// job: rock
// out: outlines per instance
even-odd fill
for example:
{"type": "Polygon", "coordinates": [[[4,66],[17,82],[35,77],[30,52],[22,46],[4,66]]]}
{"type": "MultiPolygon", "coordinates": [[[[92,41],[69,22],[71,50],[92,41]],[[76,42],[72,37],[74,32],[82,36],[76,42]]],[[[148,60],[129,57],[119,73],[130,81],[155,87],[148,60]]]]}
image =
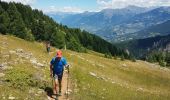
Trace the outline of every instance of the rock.
{"type": "Polygon", "coordinates": [[[34,89],[30,89],[28,93],[31,94],[35,92],[35,90],[34,89]]]}
{"type": "Polygon", "coordinates": [[[9,58],[11,56],[9,55],[3,55],[3,58],[9,58]]]}
{"type": "Polygon", "coordinates": [[[4,73],[0,73],[0,77],[2,77],[6,75],[4,73]]]}
{"type": "Polygon", "coordinates": [[[99,77],[103,80],[105,80],[105,78],[103,77],[99,77]]]}
{"type": "Polygon", "coordinates": [[[39,96],[40,95],[36,93],[35,96],[39,96]]]}
{"type": "Polygon", "coordinates": [[[36,66],[40,67],[44,67],[45,65],[41,63],[37,62],[36,58],[32,58],[34,59],[30,59],[30,62],[36,66]]]}
{"type": "Polygon", "coordinates": [[[43,94],[44,91],[42,89],[38,89],[37,95],[38,94],[43,94]]]}
{"type": "Polygon", "coordinates": [[[45,61],[42,62],[45,64],[47,64],[47,62],[45,61]]]}
{"type": "Polygon", "coordinates": [[[44,67],[44,64],[40,63],[36,63],[36,65],[40,67],[44,67]]]}
{"type": "Polygon", "coordinates": [[[97,75],[94,73],[92,72],[88,73],[92,76],[96,77],[97,75]]]}
{"type": "Polygon", "coordinates": [[[30,62],[33,64],[36,64],[37,62],[36,58],[32,58],[31,60],[30,58],[30,62]]]}
{"type": "Polygon", "coordinates": [[[6,62],[1,64],[0,63],[0,68],[4,69],[2,68],[7,67],[7,63],[6,62]]]}
{"type": "Polygon", "coordinates": [[[125,64],[121,65],[124,67],[127,67],[127,65],[125,64]]]}
{"type": "Polygon", "coordinates": [[[4,67],[4,65],[2,64],[0,64],[0,67],[4,67]]]}
{"type": "Polygon", "coordinates": [[[6,66],[2,67],[2,70],[8,70],[14,68],[11,66],[6,66]]]}
{"type": "Polygon", "coordinates": [[[101,64],[99,64],[97,65],[104,68],[105,66],[101,64]]]}
{"type": "Polygon", "coordinates": [[[15,98],[16,97],[9,96],[8,100],[9,99],[10,100],[14,100],[15,98]]]}
{"type": "Polygon", "coordinates": [[[160,67],[160,69],[166,71],[170,71],[170,69],[169,69],[165,67],[160,67]]]}
{"type": "Polygon", "coordinates": [[[71,89],[67,89],[69,90],[65,92],[65,95],[69,95],[73,92],[72,91],[71,89]]]}
{"type": "Polygon", "coordinates": [[[3,45],[8,45],[8,43],[6,42],[2,42],[3,45]]]}
{"type": "Polygon", "coordinates": [[[99,79],[101,78],[97,76],[96,78],[99,79]]]}
{"type": "Polygon", "coordinates": [[[136,90],[138,91],[143,91],[143,87],[142,89],[141,87],[136,90]]]}
{"type": "Polygon", "coordinates": [[[107,78],[109,80],[113,80],[111,78],[107,78]]]}
{"type": "Polygon", "coordinates": [[[113,84],[116,82],[112,81],[112,85],[113,84]]]}
{"type": "Polygon", "coordinates": [[[16,52],[19,53],[23,53],[24,52],[23,49],[16,49],[16,52]]]}
{"type": "Polygon", "coordinates": [[[29,59],[34,55],[31,53],[24,53],[24,57],[27,59],[29,59]]]}
{"type": "Polygon", "coordinates": [[[11,54],[15,54],[16,52],[17,51],[10,50],[9,53],[11,54]]]}
{"type": "Polygon", "coordinates": [[[83,87],[83,90],[87,90],[87,88],[85,87],[83,87]]]}

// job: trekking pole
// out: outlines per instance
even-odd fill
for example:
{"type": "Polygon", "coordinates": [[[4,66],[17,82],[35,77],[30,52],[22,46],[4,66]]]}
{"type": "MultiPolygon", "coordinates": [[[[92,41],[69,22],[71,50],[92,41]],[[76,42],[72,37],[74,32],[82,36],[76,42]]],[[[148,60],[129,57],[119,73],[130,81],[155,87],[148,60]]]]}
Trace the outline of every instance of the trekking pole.
{"type": "Polygon", "coordinates": [[[52,83],[52,89],[53,87],[53,77],[51,77],[52,83]]]}
{"type": "Polygon", "coordinates": [[[52,90],[54,88],[53,75],[54,73],[52,71],[53,69],[51,64],[50,66],[50,76],[52,84],[51,83],[52,87],[52,90]]]}
{"type": "Polygon", "coordinates": [[[68,71],[67,75],[68,73],[67,78],[67,100],[68,98],[69,91],[68,90],[69,80],[69,66],[67,70],[68,70],[68,71]]]}

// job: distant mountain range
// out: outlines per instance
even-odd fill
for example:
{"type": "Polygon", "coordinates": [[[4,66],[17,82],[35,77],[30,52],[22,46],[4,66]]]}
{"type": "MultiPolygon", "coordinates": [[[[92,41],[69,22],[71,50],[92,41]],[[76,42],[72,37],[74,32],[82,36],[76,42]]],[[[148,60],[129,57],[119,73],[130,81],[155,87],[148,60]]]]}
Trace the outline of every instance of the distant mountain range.
{"type": "MultiPolygon", "coordinates": [[[[122,35],[123,36],[117,36],[117,39],[124,40],[140,39],[144,39],[150,37],[154,37],[158,35],[161,35],[162,36],[170,34],[170,20],[164,22],[163,23],[154,25],[147,28],[144,28],[144,29],[134,33],[122,35]]],[[[112,42],[116,42],[117,40],[116,39],[112,42]]]]}
{"type": "MultiPolygon", "coordinates": [[[[146,38],[155,35],[149,35],[152,33],[156,33],[160,35],[164,34],[166,33],[160,33],[160,29],[158,32],[151,28],[153,28],[161,26],[165,26],[164,23],[166,24],[166,21],[170,20],[170,7],[148,8],[139,7],[133,6],[128,6],[128,7],[120,9],[105,9],[99,12],[87,12],[75,14],[71,13],[65,13],[47,14],[50,16],[55,20],[65,25],[67,25],[71,27],[82,28],[80,29],[85,30],[93,33],[109,41],[115,42],[141,38],[146,38]]],[[[168,29],[167,27],[166,30],[168,29]]]]}

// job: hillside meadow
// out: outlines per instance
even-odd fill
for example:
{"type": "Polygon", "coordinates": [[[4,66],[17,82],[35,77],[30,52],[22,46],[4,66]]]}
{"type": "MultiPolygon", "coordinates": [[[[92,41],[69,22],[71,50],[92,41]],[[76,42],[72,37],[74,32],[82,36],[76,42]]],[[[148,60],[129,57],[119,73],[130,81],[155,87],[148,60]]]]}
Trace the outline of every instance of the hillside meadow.
{"type": "MultiPolygon", "coordinates": [[[[134,62],[127,60],[121,61],[119,58],[115,59],[110,59],[104,58],[104,54],[96,53],[98,52],[89,51],[86,53],[81,53],[75,52],[68,50],[63,50],[63,55],[71,66],[70,69],[70,83],[69,88],[73,91],[69,97],[69,98],[73,100],[136,100],[170,100],[170,69],[160,66],[156,64],[152,64],[144,61],[138,61],[134,62]]],[[[57,49],[52,48],[50,54],[46,53],[45,44],[36,42],[29,42],[12,36],[4,35],[0,35],[0,99],[5,100],[13,97],[20,100],[46,100],[47,98],[46,92],[44,91],[46,87],[51,87],[51,82],[49,70],[49,63],[52,57],[54,57],[57,49]]]]}

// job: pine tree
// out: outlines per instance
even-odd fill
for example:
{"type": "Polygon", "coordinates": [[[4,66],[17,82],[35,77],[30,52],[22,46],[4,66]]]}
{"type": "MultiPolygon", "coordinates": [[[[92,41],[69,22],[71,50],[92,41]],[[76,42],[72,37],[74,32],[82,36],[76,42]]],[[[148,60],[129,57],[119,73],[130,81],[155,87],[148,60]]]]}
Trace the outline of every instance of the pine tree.
{"type": "Polygon", "coordinates": [[[8,14],[1,6],[0,4],[0,33],[5,34],[7,33],[7,29],[9,28],[7,28],[9,24],[9,19],[8,14]]]}
{"type": "Polygon", "coordinates": [[[71,37],[69,42],[67,42],[67,48],[75,51],[82,52],[83,52],[83,48],[80,43],[78,43],[74,37],[71,37]]]}
{"type": "Polygon", "coordinates": [[[10,21],[9,28],[8,32],[12,34],[21,38],[25,39],[27,35],[26,34],[26,28],[21,16],[19,12],[18,12],[16,7],[14,3],[9,3],[9,9],[8,7],[7,11],[9,15],[10,21]]]}
{"type": "Polygon", "coordinates": [[[124,55],[121,55],[121,61],[124,61],[125,59],[124,55]]]}
{"type": "Polygon", "coordinates": [[[56,29],[56,33],[53,33],[50,39],[51,40],[53,45],[61,49],[62,48],[64,48],[65,42],[65,37],[64,33],[63,35],[61,31],[57,30],[56,29]]]}
{"type": "Polygon", "coordinates": [[[166,55],[166,59],[165,60],[167,64],[165,65],[168,67],[170,67],[170,52],[167,52],[166,55]]]}
{"type": "Polygon", "coordinates": [[[35,39],[30,29],[26,29],[26,33],[24,39],[28,40],[29,41],[34,41],[35,39]]]}

